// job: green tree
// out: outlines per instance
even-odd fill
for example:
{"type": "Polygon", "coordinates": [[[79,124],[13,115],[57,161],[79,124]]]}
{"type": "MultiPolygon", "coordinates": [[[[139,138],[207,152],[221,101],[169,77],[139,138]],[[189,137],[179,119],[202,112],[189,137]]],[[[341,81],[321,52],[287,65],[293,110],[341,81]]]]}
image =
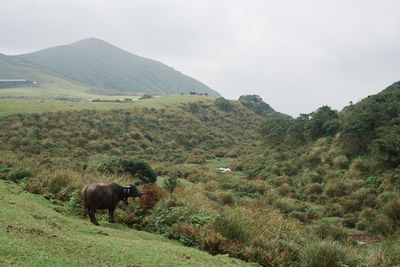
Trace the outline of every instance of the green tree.
{"type": "Polygon", "coordinates": [[[190,103],[189,106],[190,113],[191,111],[193,115],[196,113],[198,113],[200,109],[200,106],[196,103],[190,103]]]}
{"type": "Polygon", "coordinates": [[[239,97],[239,102],[243,105],[257,114],[265,116],[275,112],[269,105],[270,104],[265,103],[260,96],[256,95],[243,95],[239,97]]]}
{"type": "Polygon", "coordinates": [[[233,107],[230,101],[225,99],[226,98],[220,97],[215,100],[215,104],[219,109],[227,112],[231,111],[233,107]]]}
{"type": "Polygon", "coordinates": [[[322,106],[316,111],[310,114],[309,113],[310,118],[307,123],[305,129],[306,133],[313,139],[319,138],[323,136],[332,135],[338,130],[338,124],[334,124],[338,121],[338,116],[337,111],[333,110],[328,106],[322,106]]]}
{"type": "Polygon", "coordinates": [[[372,150],[375,154],[378,160],[384,164],[390,167],[396,167],[400,162],[400,127],[396,125],[392,126],[382,127],[377,130],[377,135],[376,139],[372,143],[372,150]]]}
{"type": "Polygon", "coordinates": [[[291,121],[291,119],[285,118],[277,117],[275,118],[271,118],[266,120],[261,127],[260,131],[263,136],[267,142],[271,144],[276,145],[283,142],[285,139],[287,133],[287,129],[289,128],[291,121]]]}
{"type": "Polygon", "coordinates": [[[164,180],[163,185],[164,188],[172,195],[174,191],[178,184],[178,181],[176,176],[169,176],[168,178],[164,180]]]}

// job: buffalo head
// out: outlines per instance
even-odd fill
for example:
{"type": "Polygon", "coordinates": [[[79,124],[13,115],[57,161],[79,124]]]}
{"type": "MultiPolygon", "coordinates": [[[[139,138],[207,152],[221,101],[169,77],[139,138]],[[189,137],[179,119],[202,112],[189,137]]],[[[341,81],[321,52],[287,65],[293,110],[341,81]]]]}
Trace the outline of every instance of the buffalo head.
{"type": "Polygon", "coordinates": [[[123,200],[126,205],[128,205],[128,197],[141,197],[143,194],[137,189],[135,185],[130,184],[129,186],[124,186],[124,196],[123,200]]]}

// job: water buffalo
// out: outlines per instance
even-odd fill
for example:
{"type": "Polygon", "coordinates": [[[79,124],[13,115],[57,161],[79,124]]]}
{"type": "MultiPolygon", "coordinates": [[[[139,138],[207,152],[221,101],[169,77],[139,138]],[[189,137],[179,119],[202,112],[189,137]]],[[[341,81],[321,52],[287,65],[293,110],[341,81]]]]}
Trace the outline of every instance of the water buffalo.
{"type": "Polygon", "coordinates": [[[93,183],[88,185],[83,188],[81,192],[81,196],[84,201],[85,206],[86,210],[89,214],[90,219],[93,224],[99,225],[96,219],[95,215],[96,209],[109,209],[109,222],[114,223],[114,212],[117,204],[121,199],[128,206],[128,197],[141,197],[142,193],[137,189],[135,185],[124,186],[118,185],[120,184],[109,182],[111,183],[93,183]]]}

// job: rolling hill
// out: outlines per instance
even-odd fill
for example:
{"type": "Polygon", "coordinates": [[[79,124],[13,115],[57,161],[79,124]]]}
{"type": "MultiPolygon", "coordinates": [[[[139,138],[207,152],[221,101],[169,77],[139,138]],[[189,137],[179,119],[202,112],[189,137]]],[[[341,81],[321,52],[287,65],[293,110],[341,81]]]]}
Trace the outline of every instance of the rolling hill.
{"type": "Polygon", "coordinates": [[[89,38],[67,45],[54,47],[27,54],[16,56],[15,61],[20,60],[27,64],[34,65],[38,68],[47,70],[63,78],[75,81],[82,84],[113,91],[124,92],[146,93],[159,94],[173,94],[188,93],[192,91],[206,93],[212,96],[219,96],[219,94],[204,84],[173,69],[173,68],[156,61],[135,55],[114,46],[101,40],[94,38],[89,38]]]}

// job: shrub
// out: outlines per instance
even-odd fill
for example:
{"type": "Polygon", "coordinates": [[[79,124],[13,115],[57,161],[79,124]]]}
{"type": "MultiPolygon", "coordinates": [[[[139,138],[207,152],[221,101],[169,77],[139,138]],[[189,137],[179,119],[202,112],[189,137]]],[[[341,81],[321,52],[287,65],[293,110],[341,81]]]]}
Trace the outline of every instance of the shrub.
{"type": "Polygon", "coordinates": [[[383,234],[381,235],[387,236],[393,232],[393,223],[387,216],[380,214],[376,216],[375,219],[370,221],[368,225],[368,231],[372,233],[379,234],[383,234]]]}
{"type": "Polygon", "coordinates": [[[298,172],[298,167],[296,165],[292,164],[289,162],[285,162],[282,169],[285,175],[292,176],[296,175],[298,172]]]}
{"type": "Polygon", "coordinates": [[[154,97],[150,94],[145,94],[138,99],[140,100],[145,99],[149,99],[154,97]]]}
{"type": "Polygon", "coordinates": [[[292,190],[289,184],[285,183],[284,183],[280,185],[278,189],[278,191],[281,196],[285,196],[289,194],[289,192],[293,191],[292,190]]]}
{"type": "Polygon", "coordinates": [[[361,188],[351,194],[349,202],[351,202],[352,206],[351,210],[355,211],[357,210],[361,210],[363,206],[366,206],[374,208],[377,204],[377,201],[373,191],[369,189],[365,188],[361,188]]]}
{"type": "Polygon", "coordinates": [[[70,198],[67,206],[69,210],[73,213],[77,213],[82,214],[83,212],[84,206],[83,201],[80,195],[80,188],[76,188],[78,189],[74,189],[70,194],[70,198]]]}
{"type": "Polygon", "coordinates": [[[314,194],[311,194],[307,195],[307,197],[308,201],[312,202],[316,202],[320,200],[320,195],[314,194]]]}
{"type": "Polygon", "coordinates": [[[287,214],[297,209],[297,205],[294,200],[285,198],[280,198],[282,199],[275,199],[273,202],[273,206],[277,208],[282,212],[287,214]]]}
{"type": "Polygon", "coordinates": [[[382,182],[380,178],[379,177],[372,176],[368,177],[365,181],[365,183],[368,187],[373,188],[378,188],[379,186],[382,182]]]}
{"type": "Polygon", "coordinates": [[[0,179],[2,179],[6,177],[8,173],[12,170],[10,167],[5,164],[1,163],[0,166],[0,179]]]}
{"type": "Polygon", "coordinates": [[[217,192],[217,201],[223,205],[229,205],[231,206],[235,204],[235,201],[231,192],[221,191],[219,192],[217,192]]]}
{"type": "Polygon", "coordinates": [[[213,192],[214,191],[218,188],[219,184],[219,183],[213,180],[214,181],[211,181],[207,182],[204,186],[204,190],[205,190],[209,192],[213,192]]]}
{"type": "Polygon", "coordinates": [[[309,166],[312,167],[316,167],[320,165],[321,165],[321,149],[314,149],[306,156],[306,160],[309,166]]]}
{"type": "Polygon", "coordinates": [[[322,223],[316,227],[315,228],[315,232],[320,238],[325,239],[330,238],[337,241],[345,241],[349,238],[347,234],[342,227],[339,227],[335,226],[328,222],[323,222],[325,223],[322,223]]]}
{"type": "Polygon", "coordinates": [[[185,223],[187,218],[187,214],[189,213],[189,209],[181,203],[177,203],[172,200],[162,200],[155,206],[151,215],[145,217],[145,224],[148,230],[156,231],[160,233],[168,233],[171,226],[175,225],[173,224],[185,223]]]}
{"type": "Polygon", "coordinates": [[[147,185],[142,191],[143,194],[140,200],[140,206],[146,210],[151,209],[156,205],[156,203],[159,201],[165,196],[165,193],[161,187],[154,185],[147,185]]]}
{"type": "Polygon", "coordinates": [[[400,262],[400,247],[398,244],[398,239],[394,239],[388,238],[384,240],[383,241],[383,242],[378,243],[374,250],[372,250],[369,254],[370,258],[369,259],[371,265],[374,266],[399,266],[400,262]]]}
{"type": "Polygon", "coordinates": [[[33,177],[33,174],[31,170],[27,168],[17,168],[17,169],[10,171],[7,177],[8,179],[14,182],[18,182],[23,179],[26,178],[33,177]]]}
{"type": "Polygon", "coordinates": [[[301,259],[303,266],[316,267],[337,267],[339,262],[343,264],[350,265],[355,261],[349,257],[347,250],[343,246],[336,242],[327,240],[325,241],[318,241],[310,243],[305,247],[301,254],[301,259]]]}
{"type": "Polygon", "coordinates": [[[313,184],[307,185],[304,190],[304,191],[307,195],[310,194],[321,194],[323,191],[323,189],[322,185],[318,184],[319,183],[315,183],[313,184]]]}
{"type": "Polygon", "coordinates": [[[344,183],[339,181],[339,182],[334,183],[329,185],[326,191],[326,194],[330,197],[340,197],[346,195],[347,188],[345,184],[344,183]]]}
{"type": "Polygon", "coordinates": [[[177,224],[172,227],[171,228],[168,234],[168,237],[172,239],[178,240],[184,244],[184,245],[192,247],[195,247],[199,245],[202,239],[201,237],[201,233],[200,229],[199,229],[194,226],[190,224],[177,224]]]}
{"type": "Polygon", "coordinates": [[[145,183],[152,183],[156,182],[157,176],[155,172],[146,161],[137,158],[127,159],[111,157],[104,160],[98,165],[98,171],[105,173],[128,173],[132,176],[138,175],[141,180],[145,183]]]}
{"type": "Polygon", "coordinates": [[[348,168],[349,164],[349,162],[348,158],[344,155],[340,155],[333,159],[333,163],[336,168],[340,169],[344,169],[348,168]]]}
{"type": "Polygon", "coordinates": [[[307,214],[304,212],[294,211],[289,214],[290,217],[295,218],[302,222],[308,222],[309,220],[307,214]]]}
{"type": "Polygon", "coordinates": [[[68,186],[69,182],[70,179],[66,173],[56,173],[53,177],[52,175],[48,181],[48,183],[47,188],[49,192],[55,195],[56,195],[60,192],[66,187],[68,186]]]}
{"type": "Polygon", "coordinates": [[[342,217],[344,214],[344,208],[340,205],[335,203],[330,205],[325,205],[323,214],[328,217],[342,217]]]}
{"type": "Polygon", "coordinates": [[[393,199],[385,205],[385,214],[397,224],[400,223],[400,199],[396,198],[398,199],[393,199]]]}
{"type": "Polygon", "coordinates": [[[247,242],[250,238],[252,228],[251,223],[245,215],[239,210],[228,210],[223,213],[214,220],[213,229],[224,237],[230,240],[235,241],[247,242]]]}
{"type": "Polygon", "coordinates": [[[358,218],[352,214],[346,214],[343,219],[342,223],[345,227],[354,228],[355,228],[356,225],[358,221],[358,218]]]}
{"type": "Polygon", "coordinates": [[[351,174],[356,175],[365,175],[369,173],[373,167],[369,161],[361,159],[362,158],[355,158],[350,165],[349,170],[351,174]]]}
{"type": "Polygon", "coordinates": [[[220,97],[215,100],[214,105],[219,108],[219,109],[223,111],[230,112],[232,110],[233,106],[230,101],[225,99],[226,98],[220,97]]]}
{"type": "Polygon", "coordinates": [[[288,183],[288,178],[283,176],[281,176],[276,178],[272,180],[271,179],[271,183],[275,186],[279,187],[281,185],[285,183],[288,183]]]}
{"type": "Polygon", "coordinates": [[[219,253],[223,252],[224,245],[225,241],[221,235],[221,234],[211,231],[211,232],[205,235],[203,239],[202,246],[203,249],[213,255],[219,254],[219,253]]]}
{"type": "Polygon", "coordinates": [[[322,175],[316,172],[311,172],[309,175],[311,179],[312,182],[315,183],[322,183],[323,181],[322,175]]]}
{"type": "Polygon", "coordinates": [[[169,176],[168,178],[163,181],[163,187],[171,194],[173,193],[178,184],[178,181],[176,176],[169,176]]]}
{"type": "Polygon", "coordinates": [[[45,191],[45,189],[43,189],[41,181],[40,180],[34,177],[30,178],[26,178],[26,181],[24,181],[24,189],[30,193],[35,194],[43,194],[45,191]]]}
{"type": "Polygon", "coordinates": [[[257,262],[263,266],[298,266],[299,260],[298,256],[299,252],[299,246],[293,242],[288,241],[284,239],[279,238],[275,239],[266,238],[261,236],[261,237],[255,239],[251,247],[249,247],[247,251],[249,255],[250,261],[257,262]]]}

